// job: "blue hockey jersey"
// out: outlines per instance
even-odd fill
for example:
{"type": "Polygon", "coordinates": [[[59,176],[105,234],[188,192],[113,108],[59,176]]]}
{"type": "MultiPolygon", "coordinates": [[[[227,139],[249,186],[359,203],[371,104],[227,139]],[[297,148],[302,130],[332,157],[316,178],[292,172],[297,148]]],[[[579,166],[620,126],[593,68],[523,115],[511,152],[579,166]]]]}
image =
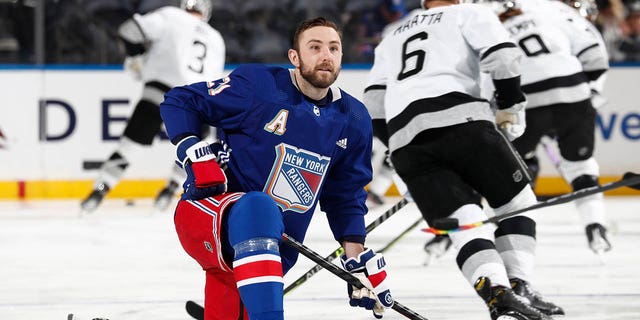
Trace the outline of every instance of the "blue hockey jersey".
{"type": "MultiPolygon", "coordinates": [[[[366,234],[363,216],[367,213],[365,185],[372,179],[371,159],[372,139],[371,119],[363,104],[337,87],[331,87],[326,101],[314,101],[304,96],[297,88],[292,70],[258,65],[246,65],[237,68],[228,77],[210,82],[203,82],[175,88],[167,93],[160,109],[169,136],[174,143],[188,135],[198,136],[203,123],[216,127],[219,138],[227,143],[231,151],[227,169],[228,191],[263,191],[272,197],[282,210],[286,233],[298,240],[303,240],[318,201],[326,215],[335,240],[346,238],[363,240],[366,234]]],[[[285,272],[296,262],[298,252],[286,246],[280,249],[285,272]]]]}

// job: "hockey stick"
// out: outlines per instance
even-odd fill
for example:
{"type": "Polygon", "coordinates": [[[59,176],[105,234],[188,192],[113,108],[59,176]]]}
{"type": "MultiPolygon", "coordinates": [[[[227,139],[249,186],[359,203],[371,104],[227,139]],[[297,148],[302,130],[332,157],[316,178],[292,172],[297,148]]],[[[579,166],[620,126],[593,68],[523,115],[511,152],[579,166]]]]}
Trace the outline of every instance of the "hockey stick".
{"type": "Polygon", "coordinates": [[[551,144],[555,139],[551,138],[553,137],[544,136],[541,139],[541,143],[547,156],[556,169],[562,174],[562,172],[560,172],[560,167],[561,159],[551,144]]]}
{"type": "MultiPolygon", "coordinates": [[[[374,221],[367,225],[366,230],[367,234],[373,230],[405,206],[409,201],[405,198],[404,198],[390,208],[382,214],[374,221]]],[[[284,289],[284,294],[286,294],[308,280],[311,277],[324,268],[321,264],[317,264],[297,279],[284,289]]],[[[331,261],[340,256],[345,251],[341,246],[333,251],[323,259],[327,261],[331,261]]]]}
{"type": "Polygon", "coordinates": [[[195,319],[200,320],[204,320],[204,308],[196,302],[190,300],[186,302],[185,308],[188,314],[195,319]]]}
{"type": "MultiPolygon", "coordinates": [[[[283,239],[286,244],[294,248],[302,254],[313,261],[321,265],[329,271],[353,286],[359,288],[363,288],[365,287],[354,275],[347,271],[346,271],[332,263],[325,260],[317,253],[286,234],[283,234],[283,239]]],[[[409,319],[416,320],[427,320],[427,319],[396,301],[394,299],[394,303],[392,309],[396,311],[409,319]]]]}
{"type": "MultiPolygon", "coordinates": [[[[407,199],[403,198],[382,214],[375,220],[366,226],[366,232],[369,233],[409,203],[407,199]]],[[[322,264],[319,263],[283,290],[285,295],[286,294],[300,285],[319,271],[323,269],[322,264]]],[[[204,308],[195,301],[190,300],[186,302],[185,308],[188,314],[195,319],[200,320],[204,320],[204,308]]],[[[419,220],[393,240],[382,249],[379,252],[386,250],[417,225],[422,219],[421,217],[419,220]]],[[[339,247],[326,257],[325,260],[330,262],[341,255],[344,251],[343,247],[339,247]]]]}
{"type": "Polygon", "coordinates": [[[393,239],[382,248],[376,251],[382,253],[383,253],[388,250],[394,245],[402,238],[408,233],[416,227],[419,223],[423,221],[423,217],[420,217],[412,224],[401,233],[393,239]]]}
{"type": "Polygon", "coordinates": [[[422,229],[422,231],[438,235],[442,235],[478,227],[490,223],[497,224],[500,220],[517,215],[524,212],[528,211],[565,203],[591,195],[623,187],[629,187],[640,191],[640,175],[632,172],[626,172],[621,180],[605,184],[600,186],[596,186],[579,190],[546,200],[525,208],[517,210],[487,219],[482,221],[460,226],[457,219],[451,218],[441,219],[434,221],[433,227],[422,229]]]}

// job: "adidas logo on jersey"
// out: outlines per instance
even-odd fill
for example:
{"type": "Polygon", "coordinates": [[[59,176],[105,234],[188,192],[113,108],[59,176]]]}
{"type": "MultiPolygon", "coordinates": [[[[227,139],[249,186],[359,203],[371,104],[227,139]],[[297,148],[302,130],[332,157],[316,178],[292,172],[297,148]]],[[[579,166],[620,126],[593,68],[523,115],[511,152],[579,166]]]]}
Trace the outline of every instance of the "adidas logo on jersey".
{"type": "Polygon", "coordinates": [[[348,148],[347,147],[347,138],[345,138],[338,140],[336,143],[338,146],[344,149],[348,148]]]}

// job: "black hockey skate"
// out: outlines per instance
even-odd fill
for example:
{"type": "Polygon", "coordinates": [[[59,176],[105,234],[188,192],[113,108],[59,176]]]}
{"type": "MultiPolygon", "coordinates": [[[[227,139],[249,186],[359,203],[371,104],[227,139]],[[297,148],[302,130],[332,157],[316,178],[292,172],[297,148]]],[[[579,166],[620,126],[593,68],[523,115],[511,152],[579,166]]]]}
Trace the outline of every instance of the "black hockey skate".
{"type": "Polygon", "coordinates": [[[430,264],[435,260],[442,256],[448,251],[452,244],[451,238],[447,235],[436,235],[435,237],[425,243],[424,248],[423,248],[426,254],[425,262],[424,260],[423,265],[426,266],[430,264]]]}
{"type": "Polygon", "coordinates": [[[537,309],[541,312],[545,314],[550,316],[561,315],[565,315],[564,310],[560,307],[548,301],[544,300],[541,294],[533,290],[527,282],[518,278],[510,279],[511,286],[514,292],[518,295],[524,298],[528,301],[531,306],[537,309]]]}
{"type": "Polygon", "coordinates": [[[100,204],[110,188],[103,183],[98,185],[98,188],[94,189],[81,203],[81,209],[83,213],[90,213],[94,211],[100,204]]]}
{"type": "Polygon", "coordinates": [[[171,202],[172,203],[179,185],[178,183],[172,180],[159,192],[154,201],[154,208],[159,211],[165,211],[171,202]]]}
{"type": "Polygon", "coordinates": [[[485,301],[489,309],[492,320],[551,320],[551,317],[542,313],[538,310],[528,305],[524,299],[514,293],[512,289],[501,286],[491,286],[490,278],[481,277],[475,282],[474,287],[479,296],[485,301]]]}
{"type": "Polygon", "coordinates": [[[585,231],[587,236],[589,247],[597,254],[601,254],[604,252],[610,251],[612,248],[607,236],[607,230],[602,224],[598,223],[593,223],[586,226],[585,231]]]}

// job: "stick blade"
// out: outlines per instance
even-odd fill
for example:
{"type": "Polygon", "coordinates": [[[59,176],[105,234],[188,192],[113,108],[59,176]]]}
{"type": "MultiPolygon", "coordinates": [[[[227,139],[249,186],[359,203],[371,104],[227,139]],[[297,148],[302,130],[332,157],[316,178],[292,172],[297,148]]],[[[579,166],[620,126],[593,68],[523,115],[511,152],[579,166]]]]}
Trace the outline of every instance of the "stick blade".
{"type": "Polygon", "coordinates": [[[440,219],[437,219],[433,221],[433,225],[432,226],[434,229],[447,230],[455,229],[459,227],[459,223],[458,219],[452,218],[444,218],[440,219]]]}
{"type": "Polygon", "coordinates": [[[187,300],[185,307],[188,314],[195,319],[202,320],[204,320],[204,308],[196,302],[189,300],[188,302],[187,300]]]}
{"type": "MultiPolygon", "coordinates": [[[[627,172],[623,175],[623,179],[628,180],[626,179],[631,179],[640,177],[640,174],[638,174],[631,172],[627,172]]],[[[629,187],[636,190],[640,190],[640,183],[636,183],[638,184],[629,185],[628,187],[629,187]]]]}

